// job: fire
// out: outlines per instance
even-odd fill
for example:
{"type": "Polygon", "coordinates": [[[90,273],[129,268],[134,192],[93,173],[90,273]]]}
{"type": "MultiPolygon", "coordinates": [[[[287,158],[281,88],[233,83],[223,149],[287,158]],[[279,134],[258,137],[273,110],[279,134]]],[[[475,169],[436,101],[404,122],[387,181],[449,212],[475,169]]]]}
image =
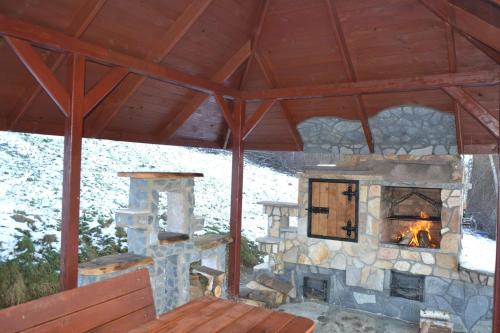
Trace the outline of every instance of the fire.
{"type": "Polygon", "coordinates": [[[429,243],[431,242],[430,227],[431,229],[431,222],[427,221],[418,221],[413,224],[413,225],[409,227],[409,233],[410,231],[412,237],[408,245],[411,246],[415,247],[419,247],[421,245],[419,241],[419,232],[425,232],[427,236],[429,243]]]}

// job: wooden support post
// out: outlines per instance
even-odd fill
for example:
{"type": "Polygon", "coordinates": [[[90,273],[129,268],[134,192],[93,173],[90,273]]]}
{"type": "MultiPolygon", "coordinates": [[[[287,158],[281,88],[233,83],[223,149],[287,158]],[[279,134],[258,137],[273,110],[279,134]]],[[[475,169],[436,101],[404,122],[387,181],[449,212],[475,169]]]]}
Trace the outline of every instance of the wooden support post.
{"type": "Polygon", "coordinates": [[[61,290],[67,290],[77,287],[78,259],[79,210],[80,202],[81,154],[83,127],[84,105],[85,59],[83,56],[75,54],[70,57],[68,72],[70,76],[68,81],[70,85],[71,100],[69,113],[65,124],[64,151],[63,196],[62,201],[61,249],[61,261],[60,284],[61,290]]]}
{"type": "MultiPolygon", "coordinates": [[[[500,178],[498,178],[498,188],[497,195],[498,193],[497,202],[498,200],[497,209],[497,216],[496,239],[496,255],[495,274],[494,283],[493,316],[493,328],[492,332],[500,332],[500,178]]],[[[497,167],[497,175],[500,170],[500,137],[497,141],[497,150],[499,161],[499,167],[497,167]]]]}
{"type": "Polygon", "coordinates": [[[231,200],[230,221],[230,233],[233,241],[230,247],[229,256],[229,262],[228,281],[230,294],[235,297],[239,295],[240,273],[240,258],[241,236],[243,181],[243,155],[244,151],[242,135],[243,129],[243,123],[245,118],[244,113],[245,105],[243,100],[235,100],[234,107],[233,117],[235,124],[233,133],[232,156],[231,200]]]}

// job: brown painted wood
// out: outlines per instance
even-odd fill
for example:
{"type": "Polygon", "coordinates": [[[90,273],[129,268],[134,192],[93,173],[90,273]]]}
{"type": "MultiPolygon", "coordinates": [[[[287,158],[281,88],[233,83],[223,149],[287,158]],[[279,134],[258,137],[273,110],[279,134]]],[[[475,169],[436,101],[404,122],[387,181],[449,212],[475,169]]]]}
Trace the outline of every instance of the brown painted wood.
{"type": "MultiPolygon", "coordinates": [[[[189,30],[210,4],[214,0],[194,0],[184,11],[180,16],[165,33],[164,35],[159,37],[148,53],[147,59],[157,63],[162,61],[174,48],[182,38],[189,30]]],[[[142,86],[146,79],[144,76],[131,76],[128,83],[120,89],[118,98],[108,101],[101,107],[100,114],[87,126],[91,130],[92,136],[99,136],[135,92],[142,86]]]]}
{"type": "MultiPolygon", "coordinates": [[[[202,93],[196,93],[187,106],[180,111],[180,112],[165,120],[158,131],[156,136],[161,140],[168,140],[207,99],[209,95],[202,93]]],[[[217,71],[212,77],[212,81],[222,83],[230,77],[248,58],[251,52],[251,46],[250,41],[247,41],[225,64],[222,68],[217,71]]]]}
{"type": "Polygon", "coordinates": [[[143,308],[131,313],[109,322],[97,328],[87,331],[90,333],[118,333],[127,332],[137,327],[139,323],[145,323],[153,321],[156,319],[156,315],[154,303],[143,308]]]}
{"type": "Polygon", "coordinates": [[[162,231],[158,233],[158,239],[161,245],[162,244],[169,244],[177,242],[189,240],[189,235],[187,234],[172,232],[171,232],[162,231]]]}
{"type": "Polygon", "coordinates": [[[235,127],[233,133],[232,156],[231,191],[230,226],[230,234],[233,240],[229,248],[228,286],[229,292],[232,296],[238,296],[239,292],[240,278],[240,262],[241,240],[242,207],[244,156],[243,133],[243,129],[245,116],[245,106],[244,102],[240,100],[236,100],[234,106],[234,115],[235,127]]]}
{"type": "Polygon", "coordinates": [[[264,320],[259,323],[246,332],[250,333],[271,332],[277,332],[284,327],[293,320],[294,316],[286,313],[280,312],[274,312],[264,320]]]}
{"type": "Polygon", "coordinates": [[[274,100],[269,100],[263,101],[256,111],[245,121],[245,126],[244,124],[242,139],[245,140],[251,133],[259,123],[267,112],[268,112],[275,103],[277,99],[272,99],[274,100]]]}
{"type": "MultiPolygon", "coordinates": [[[[84,2],[84,3],[65,32],[67,34],[76,37],[80,37],[100,11],[106,0],[90,0],[84,2]]],[[[35,83],[33,83],[26,87],[22,95],[16,103],[14,109],[10,112],[8,120],[8,128],[12,129],[28,110],[42,91],[42,87],[35,83]]],[[[52,72],[55,72],[61,65],[67,57],[63,54],[51,54],[45,62],[52,72]]]]}
{"type": "MultiPolygon", "coordinates": [[[[496,241],[496,253],[495,274],[494,285],[493,308],[493,315],[492,332],[500,332],[500,241],[496,241]]],[[[497,222],[496,229],[497,235],[500,234],[500,214],[497,214],[497,222]]],[[[500,160],[500,154],[498,151],[500,148],[500,137],[497,141],[497,148],[498,157],[500,160]]],[[[497,196],[498,205],[497,206],[497,211],[500,211],[500,196],[497,196]]],[[[498,189],[500,192],[500,179],[498,179],[498,189]]],[[[500,170],[500,168],[497,168],[497,175],[500,170]]]]}
{"type": "Polygon", "coordinates": [[[263,309],[259,307],[255,307],[247,313],[242,317],[228,325],[219,331],[219,333],[234,333],[247,332],[259,323],[269,317],[273,312],[263,309]]]}
{"type": "Polygon", "coordinates": [[[464,154],[464,147],[462,125],[462,120],[461,109],[460,105],[456,102],[454,103],[455,115],[455,128],[456,132],[457,150],[458,154],[464,154]]]}
{"type": "MultiPolygon", "coordinates": [[[[291,111],[288,107],[283,101],[279,101],[279,105],[286,119],[289,131],[299,151],[303,150],[303,145],[302,138],[296,127],[296,123],[294,119],[291,111]]],[[[256,52],[255,58],[264,77],[271,88],[275,88],[279,86],[279,85],[271,67],[269,65],[265,60],[260,54],[256,52]]]]}
{"type": "Polygon", "coordinates": [[[111,322],[115,321],[115,324],[119,327],[123,325],[118,319],[131,315],[137,311],[142,314],[134,317],[134,326],[145,323],[155,316],[148,272],[145,268],[107,280],[45,297],[0,311],[0,326],[5,333],[36,331],[41,333],[45,329],[52,332],[69,332],[71,327],[73,332],[80,332],[91,329],[96,329],[102,325],[111,329],[111,322]],[[133,300],[132,294],[139,297],[130,303],[126,310],[120,301],[128,301],[133,300]],[[75,326],[83,324],[82,323],[89,326],[79,329],[75,326]],[[113,312],[113,308],[119,309],[119,313],[113,312]],[[111,300],[119,300],[110,304],[111,300]]]}
{"type": "Polygon", "coordinates": [[[217,317],[213,317],[206,321],[202,324],[191,330],[189,332],[195,333],[216,332],[230,325],[241,318],[243,318],[251,311],[253,307],[242,303],[233,304],[225,311],[224,311],[222,316],[217,317]]]}
{"type": "Polygon", "coordinates": [[[28,42],[15,38],[4,36],[5,39],[21,61],[35,79],[63,113],[67,116],[69,114],[70,102],[70,97],[64,88],[44,62],[28,42]]]}
{"type": "Polygon", "coordinates": [[[249,91],[242,92],[242,98],[248,100],[277,99],[288,99],[315,98],[333,96],[347,96],[363,94],[374,94],[400,92],[419,90],[430,90],[444,87],[445,86],[468,86],[472,85],[476,86],[481,85],[487,86],[496,84],[500,82],[500,74],[496,71],[492,71],[482,72],[443,74],[427,75],[407,78],[365,81],[351,82],[313,86],[308,86],[249,91]]]}
{"type": "Polygon", "coordinates": [[[10,18],[4,15],[0,15],[0,34],[15,37],[21,39],[29,40],[40,46],[57,51],[66,51],[80,54],[99,63],[106,65],[114,65],[127,68],[131,72],[169,83],[176,84],[190,89],[207,93],[219,93],[230,96],[239,96],[238,92],[221,84],[174,69],[108,49],[92,43],[82,41],[57,31],[43,27],[17,19],[10,18]]]}
{"type": "Polygon", "coordinates": [[[122,254],[117,254],[100,257],[88,262],[80,264],[78,268],[79,275],[100,275],[123,270],[135,267],[142,267],[153,264],[153,261],[150,257],[138,255],[131,253],[120,253],[122,254]]]}
{"type": "Polygon", "coordinates": [[[443,87],[443,90],[452,98],[458,103],[486,129],[497,138],[499,137],[499,121],[494,117],[479,103],[471,96],[461,88],[457,87],[443,87]]]}
{"type": "Polygon", "coordinates": [[[74,55],[70,58],[68,72],[69,74],[68,81],[70,85],[71,99],[71,104],[65,126],[64,147],[62,209],[61,236],[61,265],[60,278],[61,290],[67,290],[77,287],[78,261],[78,247],[80,195],[81,163],[82,138],[83,134],[84,100],[85,64],[85,59],[79,55],[74,55]]]}
{"type": "Polygon", "coordinates": [[[235,126],[232,116],[231,112],[227,103],[221,95],[215,94],[215,99],[222,113],[228,127],[232,130],[235,126]]]}
{"type": "Polygon", "coordinates": [[[125,68],[117,67],[114,68],[103,78],[86,94],[84,102],[84,106],[85,116],[89,113],[119,84],[126,76],[128,72],[125,68]]]}
{"type": "Polygon", "coordinates": [[[314,325],[311,325],[311,320],[309,319],[304,318],[300,317],[296,317],[290,322],[285,326],[278,331],[278,332],[287,333],[312,333],[314,330],[314,325]]]}

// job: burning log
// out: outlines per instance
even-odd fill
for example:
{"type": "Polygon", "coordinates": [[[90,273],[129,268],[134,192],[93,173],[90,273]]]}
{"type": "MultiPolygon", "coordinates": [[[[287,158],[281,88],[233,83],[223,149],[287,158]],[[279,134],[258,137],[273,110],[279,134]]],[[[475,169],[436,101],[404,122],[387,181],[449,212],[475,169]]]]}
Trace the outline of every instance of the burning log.
{"type": "Polygon", "coordinates": [[[425,248],[430,247],[430,236],[428,231],[426,230],[419,230],[417,234],[418,243],[418,247],[425,248]]]}
{"type": "Polygon", "coordinates": [[[411,233],[407,233],[403,235],[402,234],[400,241],[399,240],[398,244],[405,245],[409,245],[412,239],[412,235],[411,233]]]}

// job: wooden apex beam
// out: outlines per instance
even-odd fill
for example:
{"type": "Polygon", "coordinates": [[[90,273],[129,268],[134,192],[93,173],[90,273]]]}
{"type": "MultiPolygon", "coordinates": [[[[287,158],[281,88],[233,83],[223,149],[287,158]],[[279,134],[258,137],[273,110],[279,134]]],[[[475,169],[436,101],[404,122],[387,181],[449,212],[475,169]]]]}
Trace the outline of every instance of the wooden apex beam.
{"type": "Polygon", "coordinates": [[[479,103],[463,89],[459,87],[442,87],[443,91],[445,92],[455,101],[462,107],[496,138],[499,139],[499,121],[494,117],[479,103]]]}
{"type": "Polygon", "coordinates": [[[125,78],[128,73],[127,69],[120,67],[115,67],[90,90],[85,97],[84,104],[84,116],[88,115],[100,101],[102,101],[118,84],[125,78]]]}
{"type": "Polygon", "coordinates": [[[260,122],[263,118],[265,114],[269,111],[276,101],[276,99],[272,99],[274,100],[267,100],[263,101],[256,111],[252,115],[249,119],[245,121],[245,124],[243,129],[242,140],[246,140],[250,134],[260,122]]]}
{"type": "Polygon", "coordinates": [[[234,130],[235,126],[234,120],[233,120],[231,112],[228,107],[227,103],[221,95],[215,94],[215,99],[219,107],[228,126],[231,130],[234,130]]]}
{"type": "MultiPolygon", "coordinates": [[[[156,133],[157,140],[165,141],[171,138],[175,133],[206,100],[210,96],[204,93],[197,92],[191,99],[187,106],[179,112],[165,120],[156,133]]],[[[247,41],[225,64],[220,70],[211,77],[213,81],[222,83],[232,75],[248,58],[251,52],[251,42],[247,41]]]]}
{"type": "MultiPolygon", "coordinates": [[[[194,0],[183,12],[163,35],[158,37],[145,59],[157,63],[163,60],[167,56],[203,13],[213,0],[194,0]]],[[[142,85],[146,81],[146,76],[130,75],[115,93],[113,98],[108,99],[96,110],[97,114],[90,120],[87,126],[89,136],[98,137],[127,102],[142,85]]]]}
{"type": "Polygon", "coordinates": [[[45,63],[39,55],[28,42],[15,38],[7,36],[3,36],[16,55],[31,74],[44,90],[56,104],[61,111],[66,117],[69,115],[70,103],[70,97],[66,90],[54,75],[49,67],[45,63]]]}
{"type": "Polygon", "coordinates": [[[462,114],[460,105],[456,102],[454,102],[455,127],[456,132],[457,150],[458,154],[464,154],[464,148],[462,124],[462,114]]]}
{"type": "MultiPolygon", "coordinates": [[[[90,24],[95,18],[107,0],[87,0],[82,6],[75,15],[65,33],[75,37],[80,37],[86,30],[90,24]]],[[[12,130],[16,125],[18,121],[22,118],[32,105],[43,89],[38,83],[30,83],[25,89],[23,93],[16,103],[12,111],[10,111],[7,122],[8,129],[12,130]]],[[[52,72],[54,72],[59,68],[66,58],[66,54],[56,54],[52,53],[47,58],[45,62],[52,72]]]]}
{"type": "Polygon", "coordinates": [[[311,86],[306,86],[249,91],[245,91],[241,93],[241,98],[248,100],[279,99],[298,99],[317,98],[335,96],[347,96],[365,94],[375,94],[439,89],[448,86],[483,86],[494,85],[500,82],[500,71],[480,71],[478,72],[466,72],[441,74],[418,76],[406,78],[392,79],[349,82],[311,86]]]}
{"type": "Polygon", "coordinates": [[[164,66],[119,52],[91,43],[82,41],[60,32],[4,15],[0,15],[0,35],[13,37],[30,41],[35,44],[42,47],[58,51],[65,51],[82,55],[90,60],[107,65],[112,65],[127,68],[130,72],[150,77],[150,78],[177,85],[194,90],[209,93],[219,93],[231,97],[239,96],[239,91],[227,87],[219,83],[182,72],[172,68],[164,66]]]}

